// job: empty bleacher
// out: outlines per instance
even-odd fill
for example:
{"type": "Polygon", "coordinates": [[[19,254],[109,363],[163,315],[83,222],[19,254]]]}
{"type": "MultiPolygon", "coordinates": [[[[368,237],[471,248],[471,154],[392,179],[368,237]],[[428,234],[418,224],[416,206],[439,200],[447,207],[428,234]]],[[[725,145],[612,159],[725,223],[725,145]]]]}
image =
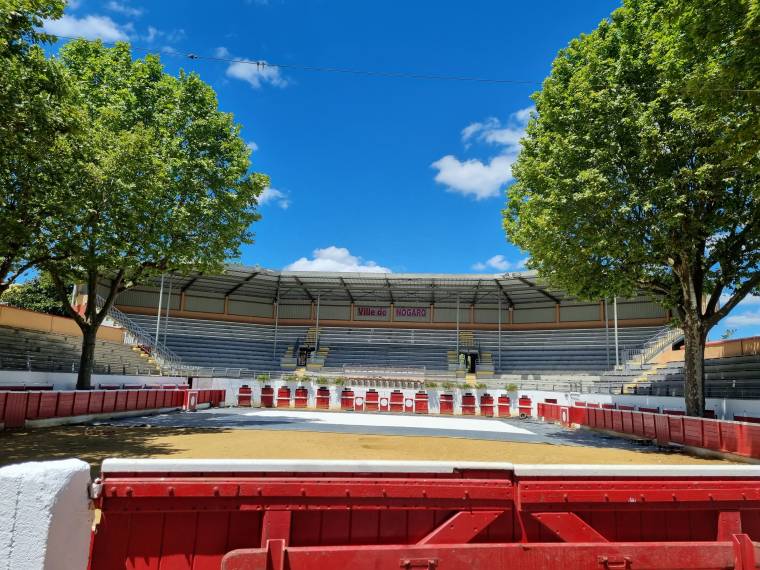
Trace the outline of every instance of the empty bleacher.
{"type": "MultiPolygon", "coordinates": [[[[170,318],[167,327],[167,346],[182,358],[185,363],[202,367],[241,369],[260,371],[279,370],[285,353],[305,341],[310,333],[314,343],[318,334],[314,328],[283,326],[278,327],[276,350],[274,343],[274,326],[195,319],[170,318]]],[[[501,359],[499,359],[497,331],[464,331],[470,343],[459,348],[478,348],[482,354],[490,353],[495,374],[541,373],[596,373],[608,369],[615,361],[612,330],[608,336],[604,329],[567,329],[559,330],[503,331],[501,335],[501,359]]],[[[318,332],[319,346],[326,350],[325,369],[338,371],[346,367],[366,366],[391,367],[423,367],[432,372],[450,370],[451,353],[456,351],[457,339],[455,330],[330,327],[320,327],[318,332]]],[[[619,347],[621,352],[639,347],[660,330],[657,326],[619,329],[619,347]]],[[[155,316],[129,315],[147,331],[155,330],[155,316]]]]}
{"type": "MultiPolygon", "coordinates": [[[[16,370],[62,372],[78,372],[81,352],[81,337],[62,334],[6,327],[0,327],[0,370],[16,370]]],[[[125,344],[98,340],[96,344],[94,372],[98,374],[158,374],[158,368],[149,358],[134,347],[125,344]]]]}
{"type": "MultiPolygon", "coordinates": [[[[752,355],[707,359],[705,361],[705,397],[710,398],[730,398],[751,399],[760,398],[760,355],[752,355]]],[[[662,396],[675,396],[682,397],[684,393],[684,367],[683,362],[671,362],[661,367],[647,377],[648,384],[636,385],[635,392],[639,394],[662,396]]]]}
{"type": "MultiPolygon", "coordinates": [[[[476,331],[475,338],[481,351],[491,352],[496,372],[510,374],[545,372],[601,372],[615,365],[614,337],[611,329],[608,334],[604,329],[558,329],[554,330],[501,331],[501,356],[499,360],[499,346],[498,333],[493,331],[476,331]]],[[[662,327],[619,328],[618,344],[621,355],[642,346],[649,339],[658,333],[662,327]]]]}
{"type": "MultiPolygon", "coordinates": [[[[195,319],[170,318],[166,326],[166,345],[181,358],[185,364],[206,368],[233,369],[252,371],[271,371],[280,369],[280,360],[288,347],[293,345],[306,334],[307,327],[281,327],[278,331],[278,343],[275,351],[274,338],[274,330],[273,326],[195,319]]],[[[155,316],[137,315],[128,315],[132,320],[151,333],[156,330],[155,316]]],[[[163,340],[164,328],[162,323],[161,328],[161,339],[163,340]]]]}

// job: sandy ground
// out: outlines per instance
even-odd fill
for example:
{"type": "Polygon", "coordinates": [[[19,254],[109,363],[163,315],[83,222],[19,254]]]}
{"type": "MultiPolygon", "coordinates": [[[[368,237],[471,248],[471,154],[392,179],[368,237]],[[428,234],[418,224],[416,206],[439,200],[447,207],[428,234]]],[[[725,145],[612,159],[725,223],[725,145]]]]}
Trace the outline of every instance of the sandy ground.
{"type": "Polygon", "coordinates": [[[0,465],[29,461],[77,457],[90,462],[96,475],[101,461],[108,457],[156,458],[202,458],[347,459],[435,460],[450,461],[503,461],[515,463],[563,464],[567,463],[608,464],[718,464],[722,462],[659,451],[651,447],[643,451],[594,447],[583,447],[545,444],[490,441],[445,437],[391,436],[238,429],[212,429],[91,426],[72,426],[16,432],[0,432],[0,465]]]}

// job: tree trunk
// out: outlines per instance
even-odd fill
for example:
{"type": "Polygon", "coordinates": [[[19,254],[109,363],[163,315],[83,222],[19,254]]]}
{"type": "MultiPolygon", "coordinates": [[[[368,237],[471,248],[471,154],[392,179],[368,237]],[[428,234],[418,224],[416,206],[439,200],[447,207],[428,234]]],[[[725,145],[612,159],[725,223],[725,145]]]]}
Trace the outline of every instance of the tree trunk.
{"type": "Polygon", "coordinates": [[[704,326],[699,323],[687,318],[682,324],[684,332],[685,350],[684,358],[685,364],[684,393],[686,408],[686,414],[692,416],[703,417],[705,409],[704,378],[704,352],[707,333],[704,326]]]}
{"type": "Polygon", "coordinates": [[[89,325],[82,329],[83,338],[77,382],[77,390],[89,390],[91,387],[91,379],[95,357],[95,350],[98,326],[89,325]]]}

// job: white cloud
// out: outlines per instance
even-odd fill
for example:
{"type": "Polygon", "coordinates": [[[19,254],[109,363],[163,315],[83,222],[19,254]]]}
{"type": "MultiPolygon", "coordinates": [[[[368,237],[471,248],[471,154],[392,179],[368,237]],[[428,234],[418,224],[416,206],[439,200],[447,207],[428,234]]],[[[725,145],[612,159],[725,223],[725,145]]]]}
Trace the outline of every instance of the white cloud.
{"type": "Polygon", "coordinates": [[[461,161],[452,155],[447,155],[430,165],[439,171],[435,176],[435,181],[446,186],[447,191],[473,196],[477,200],[485,199],[499,195],[500,188],[512,178],[511,167],[517,157],[512,155],[501,155],[491,158],[489,162],[485,163],[478,159],[472,159],[461,161]]]}
{"type": "MultiPolygon", "coordinates": [[[[756,305],[760,305],[760,295],[750,294],[744,297],[734,309],[735,310],[743,306],[756,305]]],[[[723,305],[727,303],[730,299],[732,295],[727,293],[723,293],[720,298],[720,304],[723,305]]]]}
{"type": "Polygon", "coordinates": [[[44,20],[43,29],[48,33],[59,36],[76,37],[83,37],[87,39],[100,39],[106,42],[123,41],[128,40],[127,27],[122,27],[117,24],[107,16],[89,15],[81,18],[64,14],[60,19],[54,20],[44,20]]]}
{"type": "Polygon", "coordinates": [[[185,38],[186,36],[184,29],[176,29],[166,32],[168,31],[161,30],[153,26],[148,26],[147,33],[142,38],[145,42],[152,43],[158,41],[164,41],[171,44],[179,42],[185,38]]]}
{"type": "Polygon", "coordinates": [[[282,88],[288,85],[288,80],[281,76],[279,68],[275,66],[270,66],[264,61],[253,62],[253,61],[238,60],[230,63],[226,71],[226,76],[245,81],[251,85],[254,89],[258,89],[267,84],[282,88]]]}
{"type": "Polygon", "coordinates": [[[231,55],[230,54],[229,50],[225,47],[221,46],[222,47],[217,47],[214,52],[215,57],[220,58],[227,58],[231,55]]]}
{"type": "Polygon", "coordinates": [[[478,262],[473,264],[472,268],[477,271],[483,271],[489,268],[495,269],[502,272],[518,270],[524,269],[528,260],[527,257],[517,261],[511,261],[505,258],[504,256],[499,254],[494,256],[483,262],[478,262]]]}
{"type": "Polygon", "coordinates": [[[248,141],[246,144],[246,146],[251,150],[249,151],[254,152],[258,150],[260,148],[259,147],[255,141],[248,141]]]}
{"type": "Polygon", "coordinates": [[[473,141],[478,141],[499,147],[500,152],[486,161],[477,158],[461,160],[453,155],[447,155],[430,165],[438,171],[435,177],[435,181],[445,186],[447,191],[473,196],[477,200],[498,196],[504,185],[513,179],[511,168],[519,153],[520,147],[519,141],[522,137],[533,107],[528,107],[512,114],[506,124],[502,124],[497,118],[491,117],[482,122],[475,122],[465,127],[460,134],[466,149],[470,147],[473,141]]]}
{"type": "Polygon", "coordinates": [[[313,271],[348,272],[392,273],[390,269],[379,265],[373,261],[365,261],[360,257],[352,255],[347,248],[331,246],[321,249],[314,249],[312,259],[302,257],[284,268],[285,270],[296,271],[313,271]]]}
{"type": "Polygon", "coordinates": [[[81,4],[81,0],[68,0],[66,8],[73,10],[75,10],[79,8],[81,4]]]}
{"type": "Polygon", "coordinates": [[[760,310],[755,311],[748,311],[743,313],[737,314],[732,313],[727,316],[723,322],[724,325],[728,327],[760,326],[760,310]]]}
{"type": "Polygon", "coordinates": [[[276,203],[281,209],[287,209],[290,205],[290,199],[286,193],[271,187],[266,187],[259,197],[259,205],[264,205],[268,203],[276,203]]]}
{"type": "Polygon", "coordinates": [[[140,8],[136,8],[128,5],[128,4],[114,0],[110,0],[106,5],[106,8],[111,11],[130,17],[138,17],[143,14],[143,10],[140,8]]]}

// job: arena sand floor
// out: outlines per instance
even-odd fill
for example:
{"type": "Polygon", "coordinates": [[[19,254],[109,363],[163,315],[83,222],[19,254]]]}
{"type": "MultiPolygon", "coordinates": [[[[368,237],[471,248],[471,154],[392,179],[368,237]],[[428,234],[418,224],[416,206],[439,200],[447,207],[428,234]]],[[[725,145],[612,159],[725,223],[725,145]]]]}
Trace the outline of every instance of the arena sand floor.
{"type": "Polygon", "coordinates": [[[0,465],[27,461],[77,457],[89,462],[96,476],[101,461],[108,457],[156,458],[301,459],[357,459],[468,461],[503,461],[517,463],[566,464],[718,464],[722,461],[694,457],[643,443],[583,430],[571,430],[534,420],[473,418],[382,414],[227,408],[136,417],[76,426],[0,432],[0,465]]]}

